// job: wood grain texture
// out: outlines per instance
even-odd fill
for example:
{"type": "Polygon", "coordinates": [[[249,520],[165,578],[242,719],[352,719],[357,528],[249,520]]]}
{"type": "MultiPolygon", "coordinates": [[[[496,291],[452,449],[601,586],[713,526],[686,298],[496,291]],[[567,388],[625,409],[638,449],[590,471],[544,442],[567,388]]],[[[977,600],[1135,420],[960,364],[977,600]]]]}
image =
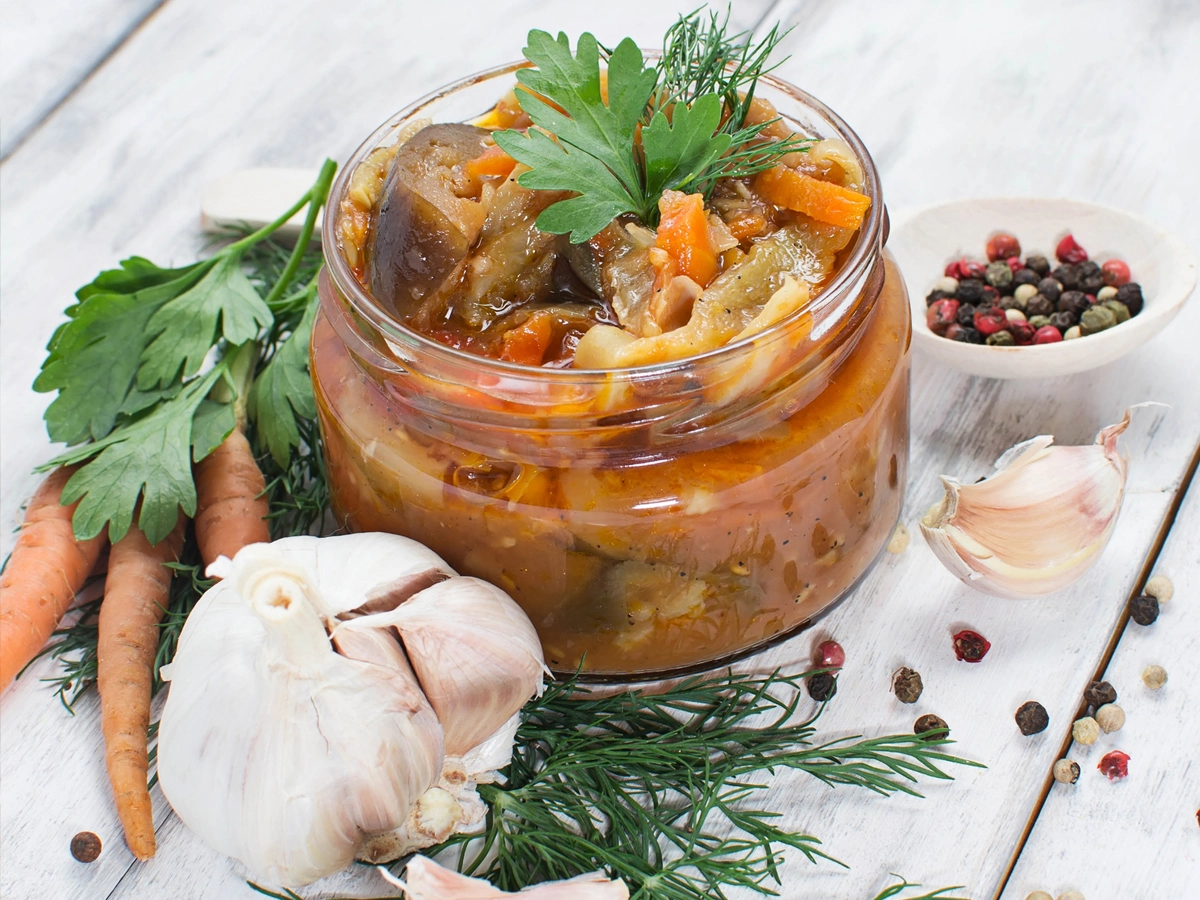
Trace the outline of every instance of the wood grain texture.
{"type": "MultiPolygon", "coordinates": [[[[962,753],[989,765],[925,789],[925,800],[827,788],[791,773],[773,778],[768,803],[787,810],[786,825],[815,833],[850,870],[790,859],[782,871],[787,898],[873,897],[895,871],[928,885],[964,883],[977,899],[995,894],[1072,719],[1080,692],[1098,664],[1200,436],[1199,373],[1189,334],[1200,334],[1200,306],[1193,299],[1173,327],[1128,358],[1092,373],[1041,383],[1004,383],[966,377],[917,358],[914,365],[912,462],[904,518],[910,527],[937,495],[939,473],[974,479],[1008,446],[1037,433],[1052,433],[1063,443],[1087,442],[1129,404],[1155,398],[1173,408],[1142,411],[1122,443],[1131,458],[1130,492],[1108,553],[1080,583],[1051,599],[1020,604],[984,598],[949,577],[918,537],[903,555],[883,559],[855,595],[808,633],[748,664],[805,666],[816,643],[833,634],[847,649],[848,663],[820,736],[906,731],[924,711],[947,719],[962,753]],[[984,632],[995,647],[977,667],[954,661],[949,635],[965,624],[984,632]],[[927,691],[915,706],[900,705],[888,691],[889,675],[901,664],[921,670],[927,691]],[[1011,718],[1018,705],[1034,697],[1052,714],[1048,732],[1023,739],[1011,718]]],[[[27,388],[69,292],[124,254],[138,252],[165,264],[193,259],[200,241],[194,221],[205,185],[219,174],[254,165],[315,166],[326,153],[342,160],[379,121],[413,97],[466,72],[515,56],[531,25],[651,43],[675,11],[635,1],[593,5],[510,0],[485,6],[460,0],[435,5],[372,3],[327,4],[172,0],[0,168],[6,222],[0,240],[3,329],[0,340],[4,440],[0,449],[0,552],[6,552],[17,507],[36,482],[27,472],[50,453],[39,416],[47,400],[27,388]]],[[[1200,82],[1200,13],[1188,4],[1011,3],[1005,14],[1030,40],[987,41],[998,25],[984,4],[778,2],[769,15],[796,24],[782,75],[829,103],[862,135],[880,167],[892,210],[973,195],[1065,195],[1122,206],[1152,218],[1200,248],[1200,227],[1191,210],[1200,182],[1187,150],[1200,144],[1200,125],[1169,87],[1200,82]]],[[[71,720],[33,679],[49,670],[43,662],[4,697],[0,753],[0,829],[5,841],[0,895],[24,898],[36,889],[62,897],[252,897],[233,864],[208,851],[159,804],[160,854],[151,863],[132,865],[108,801],[95,708],[87,702],[71,720]],[[79,866],[65,851],[71,834],[84,827],[102,834],[107,850],[93,866],[79,866]]],[[[355,869],[327,888],[379,896],[376,875],[355,869]]],[[[1133,885],[1147,863],[1128,855],[1113,863],[1133,885]]],[[[753,25],[766,5],[738,2],[733,13],[753,25]]],[[[1162,894],[1182,896],[1185,884],[1166,873],[1162,894]]],[[[1187,685],[1183,667],[1168,689],[1187,685]]]]}
{"type": "Polygon", "coordinates": [[[1126,713],[1126,724],[1121,731],[1101,736],[1092,746],[1072,745],[1066,755],[1083,769],[1075,785],[1054,784],[1004,893],[1003,900],[1020,900],[1038,888],[1055,894],[1068,889],[1080,890],[1089,900],[1117,900],[1182,896],[1200,884],[1200,691],[1200,481],[1193,480],[1153,572],[1167,575],[1175,585],[1174,599],[1162,605],[1158,621],[1146,628],[1129,621],[1104,676],[1118,690],[1118,703],[1126,713]],[[1114,748],[1130,754],[1130,776],[1111,783],[1095,768],[1100,758],[1114,748]],[[1168,684],[1156,691],[1144,686],[1140,674],[1148,664],[1161,665],[1168,673],[1168,684]]]}
{"type": "Polygon", "coordinates": [[[37,125],[120,45],[164,0],[11,0],[0,8],[0,159],[6,158],[37,125]]]}

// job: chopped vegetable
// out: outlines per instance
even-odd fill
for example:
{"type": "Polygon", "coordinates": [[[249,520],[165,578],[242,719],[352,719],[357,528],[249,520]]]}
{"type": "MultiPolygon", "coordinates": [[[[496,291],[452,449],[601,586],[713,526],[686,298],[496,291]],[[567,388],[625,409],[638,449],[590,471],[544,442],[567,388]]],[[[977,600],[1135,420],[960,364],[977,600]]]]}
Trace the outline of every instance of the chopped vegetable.
{"type": "Polygon", "coordinates": [[[482,154],[466,164],[466,171],[472,177],[498,176],[507,177],[512,171],[516,164],[515,160],[499,146],[491,146],[482,154]]]}
{"type": "Polygon", "coordinates": [[[784,166],[777,166],[756,176],[754,183],[756,189],[768,200],[778,206],[806,214],[821,222],[847,228],[859,228],[871,201],[870,197],[837,184],[821,180],[784,166]]]}
{"type": "Polygon", "coordinates": [[[702,287],[707,286],[719,272],[719,263],[710,232],[709,224],[704,208],[704,197],[700,194],[685,194],[670,190],[663,192],[659,205],[661,215],[656,237],[656,246],[664,250],[675,260],[680,274],[687,276],[702,287]]]}
{"type": "Polygon", "coordinates": [[[76,507],[61,505],[61,495],[65,485],[75,472],[73,466],[55,469],[42,483],[28,505],[18,538],[0,580],[0,691],[6,688],[25,665],[37,654],[58,624],[95,565],[106,542],[100,535],[79,542],[72,531],[71,519],[76,507]]]}

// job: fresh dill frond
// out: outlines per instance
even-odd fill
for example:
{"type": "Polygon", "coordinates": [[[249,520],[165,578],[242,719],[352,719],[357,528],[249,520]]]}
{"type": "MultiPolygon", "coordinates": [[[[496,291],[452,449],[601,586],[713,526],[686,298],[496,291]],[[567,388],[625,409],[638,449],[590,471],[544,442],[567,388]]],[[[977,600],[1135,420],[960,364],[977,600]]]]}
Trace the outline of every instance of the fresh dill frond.
{"type": "Polygon", "coordinates": [[[635,900],[696,900],[727,897],[726,890],[738,887],[775,894],[784,850],[791,847],[813,862],[832,859],[813,836],[787,830],[779,824],[780,814],[754,803],[766,787],[762,775],[783,768],[800,769],[832,785],[856,785],[882,793],[916,793],[913,784],[921,777],[949,779],[943,765],[978,765],[940,750],[947,741],[923,741],[910,734],[862,740],[850,738],[812,746],[817,714],[801,716],[803,675],[775,673],[768,676],[727,674],[692,677],[655,695],[631,690],[610,696],[592,696],[573,679],[553,685],[525,708],[512,759],[502,783],[478,788],[489,809],[482,835],[458,835],[435,850],[454,850],[460,871],[486,878],[504,891],[600,869],[625,880],[635,900]]]}
{"type": "MultiPolygon", "coordinates": [[[[898,878],[900,883],[890,885],[877,895],[873,900],[890,900],[898,897],[904,890],[918,888],[922,885],[909,883],[903,878],[893,873],[893,877],[898,878]]],[[[946,887],[920,895],[912,895],[899,900],[969,900],[966,898],[949,896],[947,892],[962,889],[962,885],[946,887]]]]}

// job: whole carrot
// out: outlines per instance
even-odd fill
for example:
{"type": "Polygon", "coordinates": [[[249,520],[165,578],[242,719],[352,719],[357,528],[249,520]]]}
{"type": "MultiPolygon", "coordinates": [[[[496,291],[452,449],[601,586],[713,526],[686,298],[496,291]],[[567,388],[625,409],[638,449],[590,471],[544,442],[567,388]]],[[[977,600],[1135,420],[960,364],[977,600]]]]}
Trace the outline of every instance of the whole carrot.
{"type": "Polygon", "coordinates": [[[240,428],[235,428],[215,450],[194,467],[197,493],[197,511],[195,517],[195,534],[202,558],[206,566],[222,555],[232,558],[244,545],[270,541],[265,479],[255,460],[249,443],[240,428]]]}
{"type": "Polygon", "coordinates": [[[97,661],[97,684],[100,696],[106,767],[128,847],[138,859],[146,860],[155,854],[155,837],[147,778],[148,766],[147,734],[149,723],[153,673],[159,638],[159,624],[169,600],[172,571],[164,564],[177,561],[183,542],[186,520],[182,516],[174,531],[159,544],[151,546],[140,528],[132,528],[112,547],[98,624],[97,661]]]}
{"type": "Polygon", "coordinates": [[[28,505],[20,533],[0,582],[0,690],[5,689],[25,665],[42,649],[95,565],[106,542],[104,535],[85,541],[75,541],[71,520],[76,504],[61,506],[62,489],[77,467],[72,466],[55,469],[40,486],[28,505]]]}

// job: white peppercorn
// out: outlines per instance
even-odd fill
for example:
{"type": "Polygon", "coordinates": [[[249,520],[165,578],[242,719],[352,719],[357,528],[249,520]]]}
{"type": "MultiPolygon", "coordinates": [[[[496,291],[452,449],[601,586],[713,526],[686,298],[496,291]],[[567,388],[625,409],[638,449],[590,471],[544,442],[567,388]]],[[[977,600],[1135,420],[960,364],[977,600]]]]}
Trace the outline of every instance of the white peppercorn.
{"type": "Polygon", "coordinates": [[[1063,340],[1068,340],[1080,338],[1082,335],[1080,327],[1077,325],[1069,327],[1064,333],[1063,336],[1063,340]]]}
{"type": "Polygon", "coordinates": [[[1122,708],[1114,703],[1108,703],[1099,707],[1094,717],[1097,724],[1105,733],[1111,733],[1121,729],[1125,723],[1125,714],[1122,708]]]}
{"type": "Polygon", "coordinates": [[[1095,742],[1099,734],[1100,730],[1099,726],[1096,720],[1088,715],[1075,721],[1072,727],[1072,734],[1073,740],[1079,743],[1089,745],[1095,742]]]}
{"type": "Polygon", "coordinates": [[[1031,284],[1021,284],[1016,287],[1013,295],[1020,308],[1024,309],[1029,300],[1036,296],[1038,292],[1036,286],[1031,284]]]}
{"type": "Polygon", "coordinates": [[[1056,760],[1052,769],[1054,780],[1061,783],[1072,784],[1076,782],[1080,775],[1080,768],[1078,763],[1066,758],[1056,760]]]}
{"type": "Polygon", "coordinates": [[[1068,890],[1059,895],[1058,900],[1087,900],[1081,892],[1074,890],[1068,890]]]}
{"type": "Polygon", "coordinates": [[[1144,670],[1141,677],[1145,685],[1153,690],[1157,690],[1164,686],[1167,681],[1167,673],[1161,666],[1155,665],[1149,665],[1144,670]]]}
{"type": "Polygon", "coordinates": [[[1173,596],[1173,584],[1167,576],[1163,575],[1154,575],[1147,582],[1144,589],[1144,593],[1154,596],[1160,603],[1168,602],[1173,596]]]}
{"type": "MultiPolygon", "coordinates": [[[[952,295],[956,293],[959,283],[956,278],[948,276],[941,277],[934,283],[933,290],[937,291],[941,291],[947,294],[952,295]]],[[[1115,297],[1116,292],[1114,288],[1111,294],[1115,297]]]]}
{"type": "Polygon", "coordinates": [[[1053,896],[1044,891],[1036,890],[1027,895],[1026,900],[1054,900],[1053,896]]]}
{"type": "Polygon", "coordinates": [[[1096,295],[1097,302],[1102,303],[1110,299],[1115,299],[1117,295],[1117,288],[1112,286],[1104,286],[1096,295]]]}
{"type": "Polygon", "coordinates": [[[1019,308],[1010,308],[1005,310],[1005,315],[1010,323],[1019,321],[1024,323],[1026,320],[1026,316],[1019,308]]]}

